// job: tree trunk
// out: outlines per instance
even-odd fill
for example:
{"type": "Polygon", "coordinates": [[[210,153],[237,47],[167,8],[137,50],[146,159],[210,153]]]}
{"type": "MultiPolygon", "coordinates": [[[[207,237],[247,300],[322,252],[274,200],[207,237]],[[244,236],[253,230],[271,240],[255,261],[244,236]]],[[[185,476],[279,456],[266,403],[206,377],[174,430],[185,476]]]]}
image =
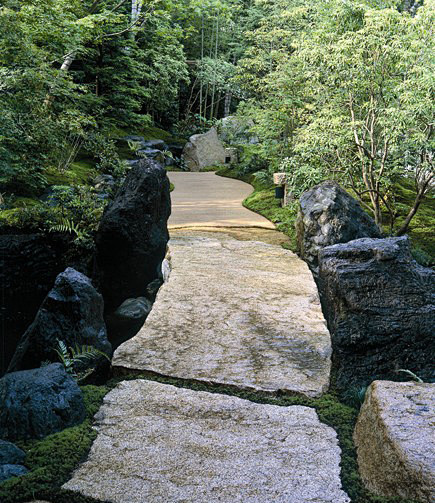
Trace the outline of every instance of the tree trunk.
{"type": "Polygon", "coordinates": [[[225,95],[224,106],[224,117],[228,117],[230,115],[230,111],[232,96],[231,92],[227,90],[225,95]]]}
{"type": "Polygon", "coordinates": [[[408,230],[409,225],[413,217],[415,216],[422,201],[424,199],[425,193],[424,189],[422,189],[418,191],[418,192],[413,205],[408,214],[403,224],[397,232],[396,234],[397,236],[401,236],[405,234],[408,230]]]}

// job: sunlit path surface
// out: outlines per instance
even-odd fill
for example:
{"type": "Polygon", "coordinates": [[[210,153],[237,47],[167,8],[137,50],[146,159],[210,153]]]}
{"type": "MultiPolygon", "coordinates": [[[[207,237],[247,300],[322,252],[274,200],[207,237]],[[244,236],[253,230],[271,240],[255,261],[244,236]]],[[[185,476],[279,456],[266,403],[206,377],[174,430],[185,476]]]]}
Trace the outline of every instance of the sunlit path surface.
{"type": "Polygon", "coordinates": [[[242,201],[253,192],[252,186],[241,181],[217,176],[214,172],[197,173],[169,172],[168,176],[176,189],[171,193],[172,205],[172,214],[169,221],[169,228],[192,227],[261,227],[269,229],[276,228],[269,220],[243,207],[242,201]]]}

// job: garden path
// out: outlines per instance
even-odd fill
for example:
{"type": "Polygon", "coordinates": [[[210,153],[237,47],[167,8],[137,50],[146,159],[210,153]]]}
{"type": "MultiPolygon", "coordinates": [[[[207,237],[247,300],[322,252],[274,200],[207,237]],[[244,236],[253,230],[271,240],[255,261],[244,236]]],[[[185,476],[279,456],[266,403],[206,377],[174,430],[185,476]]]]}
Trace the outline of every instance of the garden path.
{"type": "MultiPolygon", "coordinates": [[[[140,379],[122,382],[108,394],[96,418],[97,438],[87,459],[64,487],[102,501],[118,503],[237,503],[346,503],[350,500],[340,487],[340,451],[335,431],[320,422],[314,409],[300,406],[281,407],[256,403],[225,394],[240,390],[271,394],[286,393],[317,397],[326,391],[329,383],[331,342],[321,311],[314,280],[305,263],[294,254],[277,244],[282,237],[267,222],[261,230],[261,221],[244,209],[234,193],[225,194],[228,180],[217,178],[211,173],[190,174],[172,173],[171,180],[175,186],[169,250],[170,276],[159,292],[152,311],[139,333],[116,350],[113,360],[114,371],[142,374],[140,379]],[[178,379],[179,387],[142,379],[157,375],[178,379]],[[195,382],[208,384],[216,392],[194,391],[195,382]],[[223,214],[218,201],[231,201],[230,209],[223,214]],[[186,184],[188,180],[193,193],[190,203],[186,184]],[[206,216],[198,216],[204,209],[206,216]]],[[[237,182],[239,197],[246,197],[250,191],[237,182]]]]}

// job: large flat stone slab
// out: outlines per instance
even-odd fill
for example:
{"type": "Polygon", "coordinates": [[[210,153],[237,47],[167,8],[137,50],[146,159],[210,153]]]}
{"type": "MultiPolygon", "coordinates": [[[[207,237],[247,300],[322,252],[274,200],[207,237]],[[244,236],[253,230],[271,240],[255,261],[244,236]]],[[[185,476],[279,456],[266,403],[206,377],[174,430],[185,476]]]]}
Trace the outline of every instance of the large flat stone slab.
{"type": "Polygon", "coordinates": [[[435,384],[411,382],[400,383],[388,381],[374,381],[369,388],[357,422],[354,438],[358,454],[358,462],[362,478],[369,489],[377,494],[389,497],[399,497],[428,503],[433,503],[435,499],[435,439],[434,435],[435,415],[435,384]]]}
{"type": "Polygon", "coordinates": [[[314,409],[299,406],[283,407],[256,404],[235,397],[183,389],[144,380],[122,382],[106,396],[102,407],[96,416],[97,436],[87,461],[76,470],[72,478],[64,487],[91,497],[116,503],[238,503],[346,503],[350,500],[341,488],[339,473],[340,452],[335,431],[319,421],[314,409]]]}
{"type": "Polygon", "coordinates": [[[160,290],[152,311],[139,333],[116,350],[112,363],[115,368],[148,371],[164,375],[235,386],[239,388],[271,392],[280,390],[316,397],[327,389],[329,382],[330,358],[330,337],[321,311],[313,278],[305,263],[291,252],[280,247],[258,242],[239,241],[223,234],[203,237],[178,234],[170,243],[172,269],[169,280],[160,290]]]}

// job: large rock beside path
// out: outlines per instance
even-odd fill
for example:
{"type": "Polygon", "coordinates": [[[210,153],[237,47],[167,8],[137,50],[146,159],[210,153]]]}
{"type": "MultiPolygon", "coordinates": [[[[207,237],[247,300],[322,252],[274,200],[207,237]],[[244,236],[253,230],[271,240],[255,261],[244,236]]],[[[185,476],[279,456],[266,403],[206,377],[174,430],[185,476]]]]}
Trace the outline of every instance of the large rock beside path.
{"type": "Polygon", "coordinates": [[[411,257],[408,237],[379,239],[361,239],[324,248],[319,255],[319,280],[323,308],[331,334],[333,351],[332,359],[335,384],[340,390],[366,385],[375,379],[398,380],[397,370],[406,369],[415,373],[425,380],[434,380],[433,359],[435,352],[435,272],[416,263],[411,257]]]}
{"type": "Polygon", "coordinates": [[[169,279],[162,287],[151,312],[139,333],[116,349],[112,363],[115,370],[141,370],[186,379],[191,379],[274,393],[279,390],[311,396],[318,396],[327,390],[329,383],[330,357],[330,338],[320,307],[316,286],[307,265],[293,253],[280,247],[254,241],[239,241],[221,233],[217,234],[191,235],[186,231],[170,241],[171,273],[169,279]]]}
{"type": "Polygon", "coordinates": [[[285,407],[257,404],[234,397],[189,390],[142,380],[121,383],[105,397],[103,406],[96,416],[97,437],[86,462],[77,469],[71,480],[62,487],[96,499],[116,503],[165,503],[170,502],[227,503],[347,503],[351,501],[341,488],[340,475],[340,452],[335,431],[320,422],[314,409],[299,406],[285,407]]]}
{"type": "Polygon", "coordinates": [[[19,341],[22,335],[33,320],[42,302],[53,285],[57,275],[65,269],[65,253],[67,249],[67,242],[53,234],[37,234],[15,235],[0,235],[0,279],[1,291],[0,314],[0,339],[2,343],[0,354],[0,376],[5,373],[19,341]]]}
{"type": "Polygon", "coordinates": [[[200,171],[205,168],[210,166],[224,164],[226,157],[226,151],[222,143],[218,137],[217,132],[215,128],[211,128],[207,133],[194,135],[189,138],[189,142],[185,146],[183,152],[183,156],[187,166],[190,171],[200,171]]]}
{"type": "Polygon", "coordinates": [[[111,356],[112,348],[107,338],[106,328],[103,318],[103,299],[93,286],[90,279],[72,268],[68,268],[57,276],[54,286],[43,302],[35,319],[21,339],[10,365],[8,372],[39,367],[42,362],[47,361],[57,362],[59,358],[55,350],[58,346],[58,340],[63,341],[67,347],[73,347],[89,345],[111,356]]]}
{"type": "Polygon", "coordinates": [[[354,437],[357,448],[359,469],[366,486],[376,494],[388,497],[400,497],[419,502],[430,503],[435,502],[435,450],[434,435],[435,413],[435,384],[410,382],[400,383],[385,381],[374,381],[369,388],[357,422],[354,437]]]}
{"type": "Polygon", "coordinates": [[[144,296],[148,284],[160,276],[160,268],[166,252],[166,248],[169,237],[167,223],[170,213],[169,181],[164,168],[156,162],[149,160],[140,160],[129,172],[123,185],[117,194],[114,201],[107,207],[101,220],[96,239],[97,247],[97,259],[100,276],[101,287],[105,303],[106,312],[112,311],[119,307],[126,299],[144,296]]]}
{"type": "Polygon", "coordinates": [[[0,379],[0,438],[12,441],[19,439],[43,438],[47,435],[78,424],[85,419],[85,408],[81,391],[78,385],[66,372],[62,364],[56,363],[41,368],[10,373],[0,379]]]}
{"type": "Polygon", "coordinates": [[[322,248],[339,243],[343,243],[360,238],[369,237],[377,238],[381,236],[379,229],[374,222],[361,207],[358,202],[335,182],[331,181],[326,181],[303,193],[300,199],[300,209],[297,222],[298,243],[300,255],[309,265],[317,273],[318,259],[318,253],[322,248]]]}

